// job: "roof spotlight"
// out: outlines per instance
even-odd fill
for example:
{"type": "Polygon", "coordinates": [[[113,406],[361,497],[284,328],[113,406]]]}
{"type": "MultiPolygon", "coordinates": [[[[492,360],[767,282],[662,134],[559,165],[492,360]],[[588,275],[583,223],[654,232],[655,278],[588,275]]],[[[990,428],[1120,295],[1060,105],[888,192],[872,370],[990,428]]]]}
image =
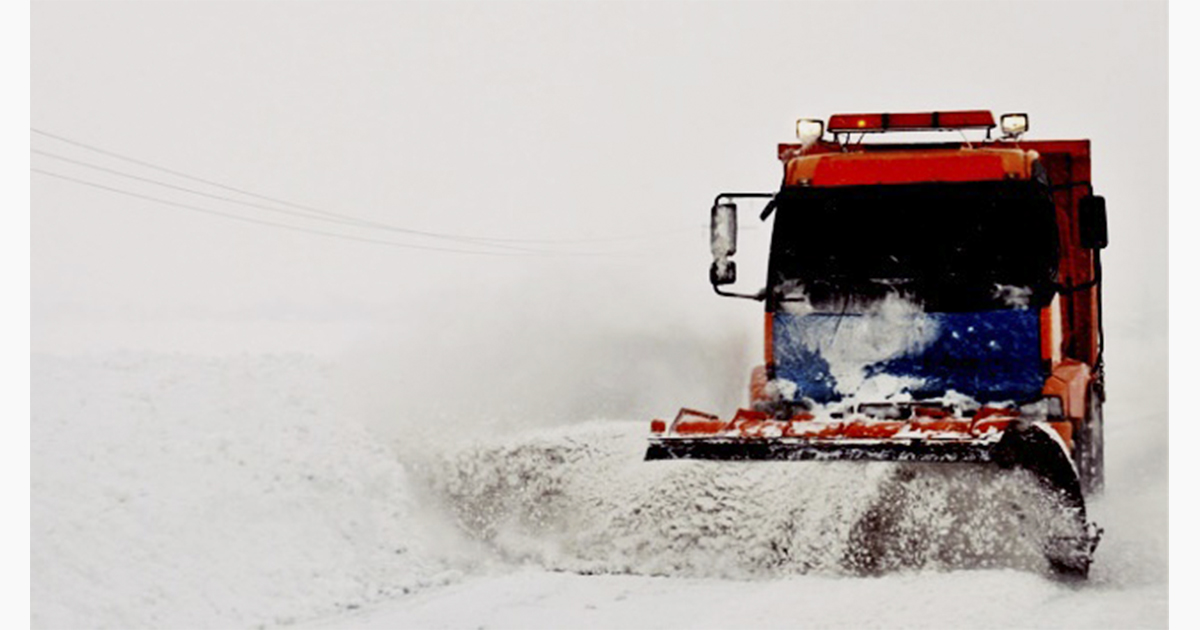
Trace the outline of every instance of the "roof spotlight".
{"type": "Polygon", "coordinates": [[[797,119],[796,134],[798,139],[806,144],[820,139],[824,132],[824,121],[817,119],[797,119]]]}
{"type": "Polygon", "coordinates": [[[1000,124],[1002,135],[1007,138],[1015,138],[1025,133],[1028,129],[1028,116],[1024,113],[1011,113],[1001,115],[1000,120],[1000,124]]]}

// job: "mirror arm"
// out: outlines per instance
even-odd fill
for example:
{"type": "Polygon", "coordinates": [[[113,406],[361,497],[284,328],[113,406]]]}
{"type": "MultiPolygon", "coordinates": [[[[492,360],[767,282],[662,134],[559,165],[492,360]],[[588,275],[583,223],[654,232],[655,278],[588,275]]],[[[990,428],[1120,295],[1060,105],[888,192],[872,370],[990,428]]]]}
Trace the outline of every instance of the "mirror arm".
{"type": "Polygon", "coordinates": [[[774,198],[777,193],[773,193],[753,192],[749,193],[729,192],[724,192],[718,194],[714,199],[713,205],[719,205],[722,199],[727,199],[732,200],[736,198],[774,198]]]}
{"type": "Polygon", "coordinates": [[[773,212],[776,208],[777,204],[777,197],[773,196],[771,200],[767,203],[763,210],[760,214],[760,220],[765,221],[773,212]]]}
{"type": "Polygon", "coordinates": [[[758,301],[764,301],[766,298],[766,289],[764,288],[754,294],[747,294],[724,291],[716,284],[712,285],[715,292],[719,295],[729,297],[733,297],[758,301]]]}

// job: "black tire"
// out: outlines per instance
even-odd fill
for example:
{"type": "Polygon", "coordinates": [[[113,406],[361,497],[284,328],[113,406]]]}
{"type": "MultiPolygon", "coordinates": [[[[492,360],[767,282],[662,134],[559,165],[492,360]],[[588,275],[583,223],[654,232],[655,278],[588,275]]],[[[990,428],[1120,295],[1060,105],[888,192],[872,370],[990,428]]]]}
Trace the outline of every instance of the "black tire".
{"type": "Polygon", "coordinates": [[[1089,496],[1102,492],[1104,487],[1104,442],[1103,419],[1103,398],[1098,386],[1093,385],[1088,390],[1084,421],[1075,429],[1075,464],[1080,477],[1081,488],[1084,495],[1089,496]]]}

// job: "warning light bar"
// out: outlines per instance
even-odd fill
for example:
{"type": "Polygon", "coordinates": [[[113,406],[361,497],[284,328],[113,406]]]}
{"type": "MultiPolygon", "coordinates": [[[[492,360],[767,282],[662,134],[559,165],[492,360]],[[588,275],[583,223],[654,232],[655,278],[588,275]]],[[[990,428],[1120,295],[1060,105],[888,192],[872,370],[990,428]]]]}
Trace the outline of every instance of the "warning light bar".
{"type": "Polygon", "coordinates": [[[996,126],[993,114],[987,110],[953,111],[914,113],[837,114],[830,117],[828,128],[829,132],[870,132],[969,129],[989,129],[996,126]]]}

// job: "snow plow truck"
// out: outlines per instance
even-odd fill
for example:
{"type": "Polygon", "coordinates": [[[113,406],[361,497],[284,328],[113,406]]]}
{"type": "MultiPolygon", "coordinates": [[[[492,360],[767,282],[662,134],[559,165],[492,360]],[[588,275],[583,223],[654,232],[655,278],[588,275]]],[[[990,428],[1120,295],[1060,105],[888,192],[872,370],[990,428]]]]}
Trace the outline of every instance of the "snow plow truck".
{"type": "Polygon", "coordinates": [[[1059,576],[1086,578],[1101,533],[1085,512],[1085,498],[1104,487],[1103,424],[1104,381],[1100,250],[1108,244],[1105,199],[1092,193],[1089,140],[1027,140],[1029,117],[1024,114],[1002,114],[998,128],[990,110],[835,115],[827,120],[798,120],[797,142],[778,145],[784,179],[776,192],[721,192],[711,208],[711,284],[717,294],[765,303],[763,364],[751,370],[749,405],[728,418],[684,408],[670,421],[653,419],[646,459],[880,461],[1025,470],[1056,503],[1070,522],[1041,544],[1047,566],[1059,576]],[[755,292],[734,292],[739,202],[772,223],[765,287],[755,292]],[[953,133],[950,142],[901,142],[901,131],[953,133]]]}

